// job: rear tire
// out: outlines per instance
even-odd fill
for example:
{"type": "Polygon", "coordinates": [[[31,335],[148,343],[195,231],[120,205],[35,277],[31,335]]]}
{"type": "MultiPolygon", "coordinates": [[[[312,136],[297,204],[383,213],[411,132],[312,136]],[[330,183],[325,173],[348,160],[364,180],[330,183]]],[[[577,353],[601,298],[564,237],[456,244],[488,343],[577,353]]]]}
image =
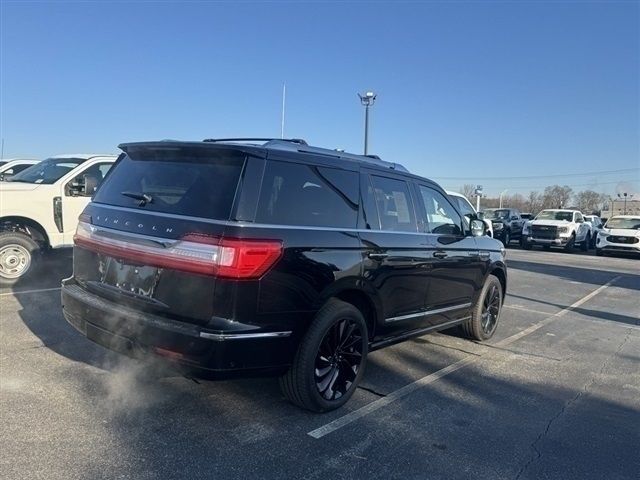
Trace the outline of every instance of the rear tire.
{"type": "Polygon", "coordinates": [[[361,312],[351,304],[332,298],[319,311],[301,342],[292,365],[287,373],[280,378],[280,386],[283,394],[292,403],[302,408],[316,412],[327,412],[338,408],[345,404],[353,394],[364,373],[368,350],[368,334],[365,320],[361,312]]]}
{"type": "Polygon", "coordinates": [[[503,297],[502,285],[497,277],[493,275],[489,275],[474,307],[471,319],[461,325],[464,335],[472,339],[483,341],[490,339],[494,334],[497,328],[502,307],[503,297]]]}
{"type": "Polygon", "coordinates": [[[0,285],[5,286],[9,286],[26,277],[32,273],[36,263],[39,246],[32,238],[24,234],[17,232],[5,232],[0,234],[0,285]]]}

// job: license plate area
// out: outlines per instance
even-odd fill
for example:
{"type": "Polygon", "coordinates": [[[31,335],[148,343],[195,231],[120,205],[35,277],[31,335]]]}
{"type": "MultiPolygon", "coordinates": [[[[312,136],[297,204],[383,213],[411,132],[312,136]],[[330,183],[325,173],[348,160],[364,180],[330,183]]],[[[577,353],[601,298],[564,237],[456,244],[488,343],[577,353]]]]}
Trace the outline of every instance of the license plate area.
{"type": "Polygon", "coordinates": [[[153,297],[160,275],[160,269],[155,267],[134,265],[112,258],[105,258],[104,267],[102,278],[102,283],[116,288],[126,293],[149,298],[153,297]]]}

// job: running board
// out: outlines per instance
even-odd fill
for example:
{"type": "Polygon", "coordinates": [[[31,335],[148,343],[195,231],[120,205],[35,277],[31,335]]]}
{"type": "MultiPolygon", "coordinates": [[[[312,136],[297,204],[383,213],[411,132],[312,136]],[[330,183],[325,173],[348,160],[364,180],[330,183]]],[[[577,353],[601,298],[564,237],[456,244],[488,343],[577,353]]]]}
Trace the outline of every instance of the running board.
{"type": "Polygon", "coordinates": [[[442,330],[463,323],[471,318],[471,316],[466,317],[431,326],[407,332],[397,336],[380,340],[369,344],[369,350],[374,351],[378,349],[404,341],[411,338],[418,337],[430,332],[442,330]]]}

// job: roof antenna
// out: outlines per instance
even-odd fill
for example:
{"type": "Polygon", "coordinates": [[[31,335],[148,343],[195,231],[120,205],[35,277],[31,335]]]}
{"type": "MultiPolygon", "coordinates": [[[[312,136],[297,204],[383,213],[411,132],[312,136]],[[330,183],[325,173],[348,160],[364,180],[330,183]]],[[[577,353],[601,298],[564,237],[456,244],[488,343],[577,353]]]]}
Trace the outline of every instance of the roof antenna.
{"type": "Polygon", "coordinates": [[[283,83],[282,98],[282,102],[281,123],[281,139],[284,139],[285,113],[285,109],[286,91],[286,83],[283,83]]]}

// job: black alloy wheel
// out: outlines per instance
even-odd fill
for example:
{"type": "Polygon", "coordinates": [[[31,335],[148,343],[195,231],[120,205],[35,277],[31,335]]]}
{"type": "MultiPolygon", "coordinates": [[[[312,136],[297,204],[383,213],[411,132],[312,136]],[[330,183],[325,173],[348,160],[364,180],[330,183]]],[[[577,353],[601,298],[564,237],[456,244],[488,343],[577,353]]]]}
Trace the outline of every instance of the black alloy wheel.
{"type": "Polygon", "coordinates": [[[501,300],[500,287],[494,284],[492,284],[484,298],[482,306],[481,325],[482,330],[486,335],[491,336],[495,330],[496,327],[501,305],[501,300]]]}
{"type": "Polygon", "coordinates": [[[352,319],[342,319],[335,323],[324,336],[317,354],[314,373],[316,386],[320,394],[324,399],[329,401],[338,399],[347,393],[355,381],[362,362],[363,354],[362,340],[363,333],[359,325],[352,319]]]}
{"type": "Polygon", "coordinates": [[[360,310],[351,304],[333,297],[319,310],[304,336],[288,372],[280,378],[280,387],[285,397],[291,402],[305,409],[317,412],[324,412],[336,409],[345,404],[353,394],[365,371],[369,342],[369,336],[366,322],[360,310]]]}
{"type": "Polygon", "coordinates": [[[494,275],[489,275],[478,298],[473,308],[471,318],[461,325],[462,332],[469,338],[481,341],[487,340],[493,336],[499,323],[504,294],[502,285],[499,279],[494,275]]]}

